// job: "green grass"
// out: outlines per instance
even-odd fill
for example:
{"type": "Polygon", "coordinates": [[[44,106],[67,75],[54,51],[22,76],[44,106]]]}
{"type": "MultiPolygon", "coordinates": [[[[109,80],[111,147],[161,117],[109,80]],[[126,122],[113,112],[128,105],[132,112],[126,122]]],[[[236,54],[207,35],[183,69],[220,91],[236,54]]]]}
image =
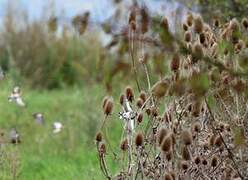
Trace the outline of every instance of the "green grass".
{"type": "MultiPolygon", "coordinates": [[[[0,179],[13,179],[13,166],[17,166],[17,171],[18,179],[32,180],[47,179],[55,180],[68,179],[103,179],[98,163],[97,155],[94,140],[96,131],[99,127],[103,117],[101,106],[102,99],[105,94],[103,86],[99,85],[89,86],[85,86],[81,88],[73,88],[64,90],[42,91],[23,89],[23,99],[27,104],[27,108],[18,107],[16,104],[8,102],[7,98],[12,89],[12,85],[5,84],[1,82],[0,101],[0,127],[5,133],[5,138],[8,138],[8,131],[15,126],[21,135],[22,143],[16,146],[9,144],[1,148],[0,151],[5,152],[7,155],[0,158],[5,160],[0,165],[0,179]],[[65,126],[62,132],[58,134],[52,134],[52,125],[53,121],[61,121],[65,126]],[[40,125],[35,122],[31,114],[36,112],[40,112],[44,113],[45,119],[45,125],[40,125]],[[18,162],[18,166],[14,164],[18,162]]],[[[107,124],[111,130],[109,134],[114,143],[115,147],[118,148],[119,141],[121,134],[121,122],[116,114],[119,108],[117,106],[113,116],[109,119],[110,123],[107,124]]],[[[108,159],[110,168],[114,174],[118,167],[118,162],[114,162],[109,154],[108,159]]]]}

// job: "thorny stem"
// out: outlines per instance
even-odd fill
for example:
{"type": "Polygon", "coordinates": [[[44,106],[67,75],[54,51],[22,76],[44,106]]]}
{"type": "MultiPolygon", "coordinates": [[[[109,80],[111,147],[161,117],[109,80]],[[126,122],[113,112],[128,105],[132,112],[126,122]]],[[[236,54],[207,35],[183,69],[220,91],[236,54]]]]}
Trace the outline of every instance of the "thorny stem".
{"type": "Polygon", "coordinates": [[[220,131],[213,126],[212,122],[215,121],[214,115],[213,114],[208,103],[206,99],[206,96],[205,98],[205,102],[207,106],[209,112],[212,120],[210,123],[214,131],[217,132],[220,137],[221,140],[224,145],[224,146],[228,153],[230,158],[232,161],[234,165],[237,172],[241,179],[244,179],[240,172],[237,164],[234,158],[234,156],[230,149],[228,147],[224,140],[223,136],[221,135],[220,131]]]}

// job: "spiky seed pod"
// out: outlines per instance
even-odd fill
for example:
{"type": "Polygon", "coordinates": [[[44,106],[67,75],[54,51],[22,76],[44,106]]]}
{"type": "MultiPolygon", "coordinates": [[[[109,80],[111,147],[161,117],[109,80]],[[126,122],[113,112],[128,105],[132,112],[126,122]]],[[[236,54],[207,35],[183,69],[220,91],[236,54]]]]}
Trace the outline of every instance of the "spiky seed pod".
{"type": "Polygon", "coordinates": [[[99,152],[101,156],[105,154],[106,154],[106,147],[105,143],[101,143],[99,148],[99,152]]]}
{"type": "Polygon", "coordinates": [[[136,13],[135,8],[133,8],[130,13],[129,16],[129,23],[130,25],[132,21],[133,22],[134,21],[135,23],[136,19],[136,13]]]}
{"type": "Polygon", "coordinates": [[[172,150],[168,151],[170,152],[166,152],[165,156],[167,161],[169,161],[167,162],[171,161],[173,154],[172,150]]]}
{"type": "Polygon", "coordinates": [[[182,25],[184,31],[187,31],[188,29],[188,28],[187,24],[183,23],[183,27],[182,25]]]}
{"type": "Polygon", "coordinates": [[[147,11],[148,11],[146,7],[144,6],[143,6],[140,11],[141,17],[141,30],[142,34],[146,33],[148,31],[149,21],[149,15],[147,11]]]}
{"type": "Polygon", "coordinates": [[[200,122],[195,122],[192,127],[192,130],[197,133],[199,133],[201,129],[201,126],[200,122]]]}
{"type": "Polygon", "coordinates": [[[146,93],[143,91],[141,91],[139,96],[143,101],[144,103],[146,100],[146,93]]]}
{"type": "Polygon", "coordinates": [[[183,170],[187,170],[189,166],[188,162],[186,161],[181,161],[180,164],[181,169],[183,170]]]}
{"type": "Polygon", "coordinates": [[[195,62],[204,56],[204,54],[203,50],[202,45],[198,43],[194,43],[193,48],[193,58],[194,56],[193,60],[194,58],[193,62],[195,62]]]}
{"type": "Polygon", "coordinates": [[[153,106],[152,108],[151,106],[151,114],[153,117],[157,117],[159,114],[157,108],[153,106]]]}
{"type": "Polygon", "coordinates": [[[171,70],[171,71],[176,72],[177,72],[180,66],[180,58],[178,53],[175,53],[172,58],[171,65],[170,64],[171,70]]]}
{"type": "Polygon", "coordinates": [[[122,151],[126,151],[128,148],[128,140],[126,139],[124,139],[121,143],[120,147],[122,151]]]}
{"type": "Polygon", "coordinates": [[[242,20],[242,24],[245,29],[248,29],[248,19],[247,18],[243,18],[242,20]]]}
{"type": "Polygon", "coordinates": [[[229,25],[229,29],[230,29],[234,32],[235,32],[239,31],[240,27],[239,28],[239,23],[236,18],[234,18],[230,21],[229,25]]]}
{"type": "Polygon", "coordinates": [[[122,94],[121,95],[119,99],[120,104],[123,105],[124,104],[125,96],[126,95],[122,94]]]}
{"type": "Polygon", "coordinates": [[[96,138],[96,142],[101,142],[102,140],[102,133],[100,132],[99,131],[96,135],[95,140],[96,138]]]}
{"type": "Polygon", "coordinates": [[[207,165],[208,163],[208,161],[204,158],[202,161],[203,166],[204,165],[207,165]]]}
{"type": "Polygon", "coordinates": [[[163,140],[169,133],[169,131],[165,128],[161,128],[158,133],[157,140],[159,146],[160,146],[163,140]]]}
{"type": "Polygon", "coordinates": [[[161,147],[162,151],[167,152],[169,152],[171,149],[172,144],[172,140],[170,135],[166,135],[168,136],[164,137],[163,142],[162,140],[161,147]]]}
{"type": "Polygon", "coordinates": [[[104,114],[106,115],[110,115],[112,113],[114,105],[112,97],[111,99],[110,97],[106,103],[105,107],[104,108],[104,114]]]}
{"type": "Polygon", "coordinates": [[[166,173],[164,177],[164,180],[173,180],[173,177],[168,173],[166,173]]]}
{"type": "Polygon", "coordinates": [[[220,22],[219,19],[214,19],[213,25],[217,28],[220,26],[220,22]]]}
{"type": "Polygon", "coordinates": [[[193,17],[192,13],[188,13],[187,17],[186,18],[186,22],[189,27],[191,27],[193,23],[193,17]]]}
{"type": "Polygon", "coordinates": [[[199,34],[200,33],[202,32],[204,27],[204,23],[201,16],[197,15],[194,19],[194,31],[199,34]]]}
{"type": "Polygon", "coordinates": [[[167,92],[169,88],[169,80],[165,79],[165,80],[158,81],[152,88],[152,94],[157,98],[159,98],[157,99],[164,97],[167,92]]]}
{"type": "Polygon", "coordinates": [[[137,118],[137,122],[140,123],[143,121],[143,114],[141,113],[139,114],[138,114],[137,118]]]}
{"type": "Polygon", "coordinates": [[[214,145],[218,147],[220,147],[222,145],[222,141],[220,136],[217,136],[214,141],[214,145]]]}
{"type": "Polygon", "coordinates": [[[190,42],[192,37],[191,34],[191,32],[190,31],[186,31],[184,34],[184,41],[186,42],[190,42]]]}
{"type": "Polygon", "coordinates": [[[106,96],[103,98],[102,105],[103,110],[104,109],[107,102],[109,98],[110,97],[106,96]]]}
{"type": "Polygon", "coordinates": [[[201,163],[201,158],[198,156],[197,155],[194,159],[194,163],[197,165],[201,163]]]}
{"type": "Polygon", "coordinates": [[[148,108],[146,110],[147,115],[150,116],[151,114],[151,110],[152,109],[148,108]]]}
{"type": "Polygon", "coordinates": [[[165,17],[164,17],[161,23],[161,27],[166,31],[169,31],[169,26],[168,19],[165,17]]]}
{"type": "Polygon", "coordinates": [[[129,86],[127,86],[125,90],[126,97],[128,101],[132,102],[134,100],[134,96],[133,89],[129,86]]]}
{"type": "Polygon", "coordinates": [[[144,103],[142,99],[140,98],[139,97],[136,103],[137,107],[141,108],[142,107],[144,103]]]}
{"type": "Polygon", "coordinates": [[[187,161],[191,159],[191,156],[187,146],[183,146],[182,149],[182,158],[187,161]]]}
{"type": "Polygon", "coordinates": [[[199,38],[201,44],[205,44],[204,43],[206,39],[205,33],[200,33],[199,38]]]}
{"type": "Polygon", "coordinates": [[[191,145],[192,143],[192,136],[191,132],[187,130],[183,130],[181,134],[181,136],[182,140],[185,145],[191,145]]]}
{"type": "Polygon", "coordinates": [[[214,155],[211,160],[211,165],[212,167],[216,167],[218,163],[218,159],[216,155],[214,155]]]}
{"type": "Polygon", "coordinates": [[[137,147],[142,146],[144,141],[144,137],[142,133],[140,132],[136,135],[135,139],[135,143],[137,147]]]}

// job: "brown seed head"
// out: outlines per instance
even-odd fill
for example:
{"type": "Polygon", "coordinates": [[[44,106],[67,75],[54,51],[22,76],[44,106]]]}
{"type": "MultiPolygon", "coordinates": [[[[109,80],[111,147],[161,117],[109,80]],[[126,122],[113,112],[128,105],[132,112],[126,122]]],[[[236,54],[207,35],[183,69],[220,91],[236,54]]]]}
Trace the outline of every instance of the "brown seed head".
{"type": "Polygon", "coordinates": [[[104,109],[107,102],[109,98],[110,97],[106,96],[103,98],[102,105],[103,110],[104,109]]]}
{"type": "Polygon", "coordinates": [[[140,98],[139,97],[136,103],[137,107],[141,108],[142,107],[144,103],[142,99],[140,98]]]}
{"type": "Polygon", "coordinates": [[[168,136],[169,131],[165,128],[161,128],[158,133],[157,140],[159,146],[160,146],[163,140],[166,136],[167,134],[168,136]]]}
{"type": "Polygon", "coordinates": [[[188,27],[186,23],[183,23],[183,30],[186,31],[188,30],[188,27]]]}
{"type": "Polygon", "coordinates": [[[126,95],[122,94],[121,95],[119,99],[120,104],[123,105],[124,104],[125,96],[126,95]]]}
{"type": "Polygon", "coordinates": [[[194,160],[194,163],[197,165],[201,163],[201,158],[198,156],[196,156],[194,160]]]}
{"type": "Polygon", "coordinates": [[[242,24],[245,29],[248,29],[248,19],[247,18],[243,18],[242,20],[242,24]]]}
{"type": "Polygon", "coordinates": [[[189,42],[191,41],[191,32],[190,31],[186,31],[184,34],[184,41],[189,42]]]}
{"type": "Polygon", "coordinates": [[[183,130],[181,134],[181,136],[182,140],[185,145],[189,145],[192,144],[192,136],[191,132],[187,130],[183,130]]]}
{"type": "Polygon", "coordinates": [[[164,137],[163,142],[162,140],[161,147],[162,151],[167,152],[169,152],[171,149],[172,144],[172,140],[170,135],[166,135],[168,136],[164,137]]]}
{"type": "Polygon", "coordinates": [[[201,33],[203,31],[204,25],[203,21],[201,16],[197,15],[194,19],[194,31],[197,33],[201,33]]]}
{"type": "Polygon", "coordinates": [[[143,101],[144,103],[146,100],[146,93],[143,91],[141,91],[139,96],[143,101]]]}
{"type": "Polygon", "coordinates": [[[218,147],[220,147],[222,145],[222,141],[220,136],[217,136],[214,141],[214,145],[218,147]]]}
{"type": "Polygon", "coordinates": [[[205,33],[200,33],[199,38],[201,44],[205,44],[204,43],[206,39],[205,33]]]}
{"type": "Polygon", "coordinates": [[[183,146],[182,149],[182,158],[187,161],[191,159],[191,156],[187,146],[183,146]]]}
{"type": "Polygon", "coordinates": [[[133,89],[129,86],[127,86],[125,90],[126,97],[128,101],[132,102],[134,100],[134,96],[133,89]]]}
{"type": "Polygon", "coordinates": [[[121,143],[120,147],[122,151],[126,151],[128,148],[128,140],[126,139],[124,139],[121,143]]]}
{"type": "Polygon", "coordinates": [[[137,118],[137,122],[140,123],[143,121],[143,114],[141,113],[139,114],[138,114],[137,118]]]}
{"type": "Polygon", "coordinates": [[[186,21],[187,25],[191,27],[193,23],[193,17],[192,13],[188,13],[187,18],[186,16],[186,21]]]}
{"type": "Polygon", "coordinates": [[[165,153],[165,156],[168,162],[171,161],[173,154],[172,150],[170,150],[170,151],[165,153]]]}
{"type": "Polygon", "coordinates": [[[194,43],[193,48],[193,55],[197,60],[203,57],[204,53],[203,50],[202,45],[198,43],[194,43]]]}
{"type": "Polygon", "coordinates": [[[202,161],[203,166],[204,165],[207,165],[208,163],[208,161],[204,158],[202,161]]]}
{"type": "Polygon", "coordinates": [[[173,177],[168,173],[166,173],[164,177],[164,180],[173,180],[173,177]]]}
{"type": "Polygon", "coordinates": [[[152,92],[155,97],[158,98],[162,98],[167,93],[169,86],[169,81],[167,80],[162,80],[160,81],[159,81],[155,84],[154,85],[152,88],[152,92]]]}
{"type": "Polygon", "coordinates": [[[137,134],[135,138],[135,142],[136,146],[142,146],[144,141],[144,137],[142,133],[141,132],[137,134]]]}
{"type": "Polygon", "coordinates": [[[111,98],[109,98],[106,103],[105,107],[104,108],[104,114],[106,115],[110,115],[112,113],[114,104],[113,101],[113,99],[111,98]]]}
{"type": "Polygon", "coordinates": [[[97,142],[101,142],[102,140],[102,134],[103,133],[99,132],[97,133],[95,138],[97,142]]]}
{"type": "Polygon", "coordinates": [[[170,66],[172,71],[174,72],[178,71],[180,64],[180,58],[178,53],[175,53],[172,58],[171,65],[172,66],[170,66]]]}
{"type": "Polygon", "coordinates": [[[218,163],[218,159],[216,155],[214,155],[211,160],[211,165],[212,167],[216,167],[218,163]]]}
{"type": "Polygon", "coordinates": [[[195,122],[192,127],[193,131],[197,133],[200,132],[201,128],[201,126],[200,122],[195,122]]]}
{"type": "Polygon", "coordinates": [[[180,166],[181,164],[181,169],[183,170],[187,170],[189,166],[187,161],[181,161],[180,166]]]}

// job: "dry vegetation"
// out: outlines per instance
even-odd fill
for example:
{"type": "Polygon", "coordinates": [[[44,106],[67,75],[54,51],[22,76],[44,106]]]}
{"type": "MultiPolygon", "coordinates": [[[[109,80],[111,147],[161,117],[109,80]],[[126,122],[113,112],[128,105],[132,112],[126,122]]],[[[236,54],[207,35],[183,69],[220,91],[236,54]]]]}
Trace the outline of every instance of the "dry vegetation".
{"type": "MultiPolygon", "coordinates": [[[[112,97],[106,96],[103,101],[104,120],[96,136],[96,145],[100,168],[106,179],[164,179],[168,180],[179,179],[248,179],[248,126],[247,117],[248,113],[247,94],[248,41],[247,37],[248,29],[248,21],[245,17],[241,22],[234,18],[226,23],[217,18],[206,24],[201,16],[189,13],[177,33],[172,35],[167,17],[163,17],[161,21],[149,15],[148,9],[134,4],[130,11],[129,20],[129,25],[121,35],[127,40],[129,57],[132,73],[129,75],[135,78],[137,93],[128,85],[124,90],[119,99],[120,106],[115,107],[120,111],[119,115],[123,125],[123,130],[119,148],[111,146],[111,140],[108,136],[108,130],[106,126],[114,108],[114,102],[112,97]],[[113,174],[108,167],[107,156],[114,158],[120,168],[118,174],[113,174]],[[166,74],[161,61],[169,58],[167,65],[170,70],[166,74]],[[158,81],[152,85],[151,76],[155,79],[154,75],[158,76],[158,81]],[[151,66],[155,66],[155,71],[149,71],[151,66]],[[145,85],[143,78],[147,81],[145,85]]],[[[113,47],[118,43],[112,43],[113,47]]]]}

